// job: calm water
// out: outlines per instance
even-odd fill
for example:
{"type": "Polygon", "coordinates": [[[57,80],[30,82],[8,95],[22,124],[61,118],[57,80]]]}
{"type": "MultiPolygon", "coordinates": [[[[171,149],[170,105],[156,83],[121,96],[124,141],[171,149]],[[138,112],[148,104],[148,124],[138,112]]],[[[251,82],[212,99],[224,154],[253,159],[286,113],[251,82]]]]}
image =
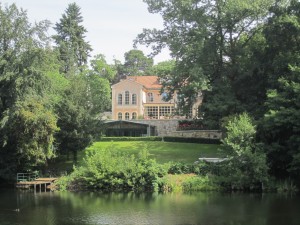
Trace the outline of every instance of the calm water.
{"type": "Polygon", "coordinates": [[[300,198],[297,196],[293,196],[270,194],[231,194],[209,193],[179,194],[135,194],[131,193],[125,194],[76,193],[32,193],[0,190],[0,225],[76,225],[99,224],[137,224],[141,225],[152,224],[187,224],[214,225],[236,225],[240,224],[247,225],[300,225],[300,198]]]}

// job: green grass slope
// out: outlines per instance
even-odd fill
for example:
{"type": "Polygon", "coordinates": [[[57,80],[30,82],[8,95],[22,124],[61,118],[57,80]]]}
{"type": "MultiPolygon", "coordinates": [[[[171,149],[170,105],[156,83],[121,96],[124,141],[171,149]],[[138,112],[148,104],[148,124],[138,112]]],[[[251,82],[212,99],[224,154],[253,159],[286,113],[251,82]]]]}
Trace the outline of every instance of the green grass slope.
{"type": "MultiPolygon", "coordinates": [[[[192,163],[198,160],[199,157],[220,157],[219,149],[219,145],[209,144],[184,143],[172,142],[150,141],[131,141],[109,142],[105,142],[95,142],[94,144],[83,151],[78,152],[78,164],[80,165],[85,155],[86,151],[95,150],[105,149],[107,148],[116,151],[121,151],[125,152],[129,154],[137,154],[141,150],[146,148],[150,154],[150,156],[154,159],[159,163],[175,162],[192,163]]],[[[61,156],[53,162],[49,164],[48,170],[58,173],[66,171],[71,171],[73,167],[73,158],[70,152],[70,157],[68,161],[65,156],[61,156]]]]}
{"type": "Polygon", "coordinates": [[[147,149],[152,157],[159,163],[165,163],[170,161],[177,162],[192,163],[196,161],[200,157],[218,157],[219,155],[218,149],[220,145],[206,144],[185,143],[169,142],[147,141],[126,141],[122,142],[98,142],[94,143],[91,147],[87,148],[87,151],[93,149],[99,149],[108,148],[112,150],[119,151],[123,151],[130,154],[136,154],[142,149],[147,149]]]}

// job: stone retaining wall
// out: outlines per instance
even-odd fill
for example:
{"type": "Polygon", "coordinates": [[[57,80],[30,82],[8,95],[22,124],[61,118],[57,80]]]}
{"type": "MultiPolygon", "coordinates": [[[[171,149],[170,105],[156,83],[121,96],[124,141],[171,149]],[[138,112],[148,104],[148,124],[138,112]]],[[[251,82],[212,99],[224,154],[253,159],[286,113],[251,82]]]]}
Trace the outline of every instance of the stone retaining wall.
{"type": "Polygon", "coordinates": [[[156,130],[157,136],[169,136],[168,134],[172,133],[172,132],[176,131],[176,130],[178,126],[178,121],[180,120],[135,120],[134,122],[151,125],[156,127],[156,130]]]}
{"type": "Polygon", "coordinates": [[[170,119],[172,120],[134,120],[134,122],[151,125],[156,127],[156,132],[157,136],[164,136],[185,137],[206,138],[217,139],[221,139],[222,135],[221,131],[217,130],[191,130],[177,131],[178,124],[179,120],[175,119],[170,119]]]}
{"type": "Polygon", "coordinates": [[[176,131],[172,132],[167,136],[180,137],[187,137],[200,138],[217,139],[221,139],[222,137],[222,132],[218,130],[188,130],[184,131],[176,131]]]}

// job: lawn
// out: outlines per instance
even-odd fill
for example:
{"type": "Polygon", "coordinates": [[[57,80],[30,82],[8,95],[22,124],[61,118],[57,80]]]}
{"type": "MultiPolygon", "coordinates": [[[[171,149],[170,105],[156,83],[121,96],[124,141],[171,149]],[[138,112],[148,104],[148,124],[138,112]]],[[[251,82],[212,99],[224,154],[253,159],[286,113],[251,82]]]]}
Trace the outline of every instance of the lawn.
{"type": "Polygon", "coordinates": [[[159,163],[165,163],[170,161],[177,162],[192,163],[196,161],[200,157],[218,157],[220,153],[218,150],[220,145],[206,144],[185,143],[171,142],[149,141],[124,141],[120,142],[96,142],[90,147],[86,150],[97,149],[101,149],[108,148],[113,150],[122,151],[126,152],[130,154],[137,154],[141,150],[146,148],[149,152],[151,157],[155,159],[159,163]]]}
{"type": "MultiPolygon", "coordinates": [[[[85,152],[91,150],[95,150],[108,148],[112,150],[119,151],[123,151],[129,154],[137,154],[141,150],[146,148],[150,154],[150,157],[156,160],[158,163],[175,162],[193,163],[200,157],[216,157],[220,156],[219,150],[219,145],[209,144],[182,143],[174,142],[148,141],[122,141],[118,142],[95,142],[94,144],[83,151],[78,152],[78,164],[81,164],[85,155],[85,152]]],[[[72,153],[70,154],[70,158],[68,161],[65,156],[61,156],[53,162],[50,162],[48,169],[51,171],[56,171],[57,174],[64,171],[71,171],[73,167],[72,153]]]]}

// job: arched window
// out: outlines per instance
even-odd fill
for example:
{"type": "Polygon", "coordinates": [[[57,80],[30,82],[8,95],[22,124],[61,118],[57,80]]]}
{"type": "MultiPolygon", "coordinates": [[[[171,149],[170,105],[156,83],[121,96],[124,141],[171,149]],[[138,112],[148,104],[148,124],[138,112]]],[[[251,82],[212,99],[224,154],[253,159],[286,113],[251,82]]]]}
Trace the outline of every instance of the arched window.
{"type": "Polygon", "coordinates": [[[122,120],[122,113],[120,111],[118,114],[118,120],[122,120]]]}
{"type": "Polygon", "coordinates": [[[129,113],[127,111],[125,114],[125,120],[129,120],[129,113]]]}
{"type": "Polygon", "coordinates": [[[148,93],[148,96],[149,102],[153,102],[154,100],[153,93],[148,93]]]}
{"type": "Polygon", "coordinates": [[[118,94],[118,105],[122,105],[122,94],[118,94]]]}
{"type": "Polygon", "coordinates": [[[125,105],[129,105],[129,91],[126,91],[125,94],[125,105]]]}
{"type": "Polygon", "coordinates": [[[136,94],[132,94],[132,105],[136,105],[137,103],[137,95],[136,94]]]}
{"type": "Polygon", "coordinates": [[[135,112],[132,113],[132,117],[133,121],[135,119],[137,119],[137,113],[135,112]]]}

